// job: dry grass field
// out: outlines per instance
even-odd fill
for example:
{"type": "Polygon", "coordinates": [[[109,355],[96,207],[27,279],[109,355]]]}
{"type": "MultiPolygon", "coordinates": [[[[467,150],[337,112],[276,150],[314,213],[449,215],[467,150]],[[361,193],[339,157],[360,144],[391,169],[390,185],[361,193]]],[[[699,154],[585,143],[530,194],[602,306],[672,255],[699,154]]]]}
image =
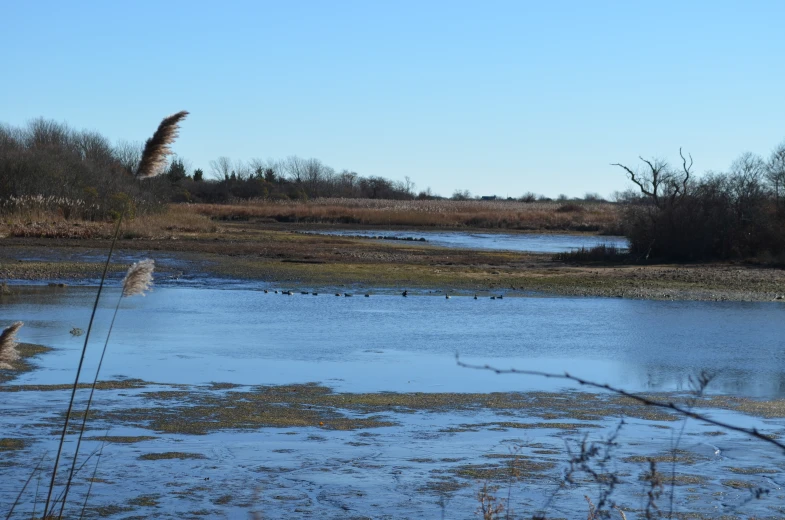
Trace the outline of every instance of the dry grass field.
{"type": "Polygon", "coordinates": [[[404,201],[372,199],[338,199],[324,198],[307,202],[255,201],[224,205],[206,204],[196,204],[189,206],[196,213],[218,219],[227,220],[259,219],[279,222],[330,223],[376,226],[465,228],[522,230],[529,231],[565,231],[619,234],[619,207],[610,203],[539,202],[525,203],[514,201],[476,201],[420,200],[404,201]]]}
{"type": "MultiPolygon", "coordinates": [[[[316,199],[308,202],[254,201],[231,204],[169,204],[163,211],[145,213],[126,220],[122,229],[124,238],[153,238],[182,233],[214,232],[219,221],[253,221],[263,223],[336,224],[377,227],[489,229],[550,232],[580,232],[611,235],[620,233],[619,207],[609,203],[542,202],[526,203],[511,201],[461,201],[439,200],[405,201],[370,199],[316,199]]],[[[69,209],[73,203],[33,198],[23,204],[8,204],[0,208],[0,232],[3,236],[53,238],[92,238],[112,236],[112,222],[99,222],[73,217],[78,213],[69,209]]]]}

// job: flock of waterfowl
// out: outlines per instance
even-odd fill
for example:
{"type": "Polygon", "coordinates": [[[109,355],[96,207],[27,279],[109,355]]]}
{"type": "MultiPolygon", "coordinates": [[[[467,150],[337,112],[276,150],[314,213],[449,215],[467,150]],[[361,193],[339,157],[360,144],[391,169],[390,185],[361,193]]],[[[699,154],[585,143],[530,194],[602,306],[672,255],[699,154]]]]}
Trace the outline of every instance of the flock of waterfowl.
{"type": "MultiPolygon", "coordinates": [[[[276,290],[272,290],[274,294],[279,294],[293,296],[295,292],[288,290],[276,290]]],[[[343,293],[337,292],[334,296],[341,297],[351,297],[354,295],[351,293],[343,293]]],[[[300,295],[309,295],[318,296],[319,292],[300,291],[300,295]]],[[[498,299],[503,299],[503,295],[493,295],[489,298],[493,300],[498,299]]],[[[408,297],[408,290],[405,290],[400,294],[404,297],[408,297]]],[[[450,299],[451,295],[445,293],[445,299],[450,299]]],[[[366,293],[363,295],[367,298],[371,296],[370,293],[366,293]]],[[[474,293],[473,299],[476,300],[478,299],[478,295],[474,293]]],[[[264,289],[264,293],[266,294],[270,292],[268,289],[264,289]]]]}

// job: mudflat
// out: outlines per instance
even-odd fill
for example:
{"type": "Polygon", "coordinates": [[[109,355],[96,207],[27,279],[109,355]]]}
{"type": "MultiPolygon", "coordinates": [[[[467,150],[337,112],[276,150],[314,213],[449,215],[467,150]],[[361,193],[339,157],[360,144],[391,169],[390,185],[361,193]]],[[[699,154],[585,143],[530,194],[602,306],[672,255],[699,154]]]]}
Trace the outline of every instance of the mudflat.
{"type": "MultiPolygon", "coordinates": [[[[146,236],[131,235],[118,241],[116,256],[109,272],[119,275],[133,258],[144,256],[170,259],[159,263],[158,273],[174,277],[185,275],[258,281],[294,288],[324,289],[345,286],[356,290],[373,289],[433,291],[515,295],[534,292],[542,294],[685,300],[771,301],[785,296],[785,270],[746,263],[654,264],[572,264],[555,260],[551,254],[544,254],[435,247],[424,242],[367,240],[361,238],[306,234],[300,232],[324,227],[240,221],[222,222],[213,228],[196,231],[167,230],[146,236]]],[[[99,235],[86,238],[5,237],[0,250],[0,279],[45,280],[93,279],[100,276],[110,243],[108,237],[99,235]]]]}

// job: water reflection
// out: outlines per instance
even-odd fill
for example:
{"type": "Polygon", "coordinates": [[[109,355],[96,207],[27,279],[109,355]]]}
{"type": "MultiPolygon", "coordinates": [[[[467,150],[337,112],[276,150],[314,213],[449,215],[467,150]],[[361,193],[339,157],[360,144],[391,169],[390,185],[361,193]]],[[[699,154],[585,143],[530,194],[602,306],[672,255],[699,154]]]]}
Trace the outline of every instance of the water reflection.
{"type": "MultiPolygon", "coordinates": [[[[705,370],[718,375],[709,390],[751,396],[785,396],[785,306],[777,303],[672,302],[587,298],[507,298],[493,301],[488,299],[382,296],[367,298],[337,298],[333,296],[284,296],[253,290],[227,290],[160,287],[147,297],[124,300],[102,373],[165,382],[198,383],[220,381],[255,384],[320,381],[347,391],[485,391],[555,389],[564,386],[563,382],[494,374],[458,368],[453,357],[458,351],[465,360],[498,366],[564,372],[638,391],[688,390],[690,378],[705,370]]],[[[22,341],[39,342],[60,349],[40,359],[44,369],[20,377],[19,382],[67,382],[71,376],[83,339],[70,336],[71,327],[85,328],[96,288],[70,287],[66,289],[17,287],[15,295],[1,299],[0,324],[22,319],[26,324],[20,335],[22,341]]],[[[92,350],[99,350],[119,291],[112,287],[106,291],[98,313],[92,350]]],[[[97,360],[89,357],[86,374],[97,360]]]]}

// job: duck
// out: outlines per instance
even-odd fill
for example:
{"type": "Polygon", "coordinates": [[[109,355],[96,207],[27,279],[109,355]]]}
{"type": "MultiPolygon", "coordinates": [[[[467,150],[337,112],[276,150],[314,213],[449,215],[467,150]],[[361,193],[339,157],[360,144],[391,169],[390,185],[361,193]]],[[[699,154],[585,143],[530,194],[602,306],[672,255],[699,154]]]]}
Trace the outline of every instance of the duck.
{"type": "Polygon", "coordinates": [[[476,300],[478,299],[477,293],[476,295],[475,293],[473,299],[476,300]]]}
{"type": "Polygon", "coordinates": [[[371,296],[369,295],[371,294],[367,293],[363,296],[367,298],[371,296]]]}
{"type": "Polygon", "coordinates": [[[268,290],[266,289],[264,289],[264,293],[267,294],[268,292],[268,290]]]}
{"type": "Polygon", "coordinates": [[[344,293],[344,297],[350,297],[353,295],[349,293],[344,293]]]}
{"type": "Polygon", "coordinates": [[[402,294],[403,297],[407,297],[408,293],[407,289],[406,291],[405,289],[402,294]]]}
{"type": "Polygon", "coordinates": [[[445,299],[449,299],[451,298],[450,295],[445,295],[445,299]]]}

